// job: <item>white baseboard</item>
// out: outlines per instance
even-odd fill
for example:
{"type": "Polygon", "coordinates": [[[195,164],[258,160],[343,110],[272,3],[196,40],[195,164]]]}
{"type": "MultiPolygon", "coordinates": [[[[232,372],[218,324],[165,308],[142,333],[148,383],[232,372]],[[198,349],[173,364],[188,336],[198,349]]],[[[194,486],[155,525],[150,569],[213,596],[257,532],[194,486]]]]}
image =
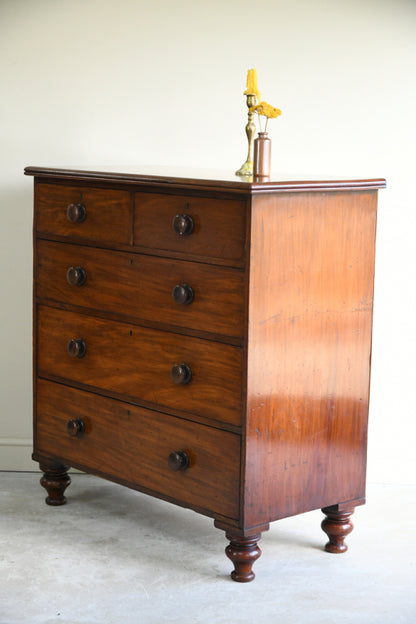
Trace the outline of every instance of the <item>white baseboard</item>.
{"type": "Polygon", "coordinates": [[[0,438],[0,471],[37,471],[39,470],[37,462],[34,462],[31,457],[32,453],[33,445],[31,438],[0,438]]]}
{"type": "MultiPolygon", "coordinates": [[[[33,448],[32,438],[4,438],[4,437],[0,439],[0,471],[33,472],[39,472],[39,464],[31,459],[33,448]]],[[[80,473],[80,471],[70,468],[69,473],[80,473]]]]}

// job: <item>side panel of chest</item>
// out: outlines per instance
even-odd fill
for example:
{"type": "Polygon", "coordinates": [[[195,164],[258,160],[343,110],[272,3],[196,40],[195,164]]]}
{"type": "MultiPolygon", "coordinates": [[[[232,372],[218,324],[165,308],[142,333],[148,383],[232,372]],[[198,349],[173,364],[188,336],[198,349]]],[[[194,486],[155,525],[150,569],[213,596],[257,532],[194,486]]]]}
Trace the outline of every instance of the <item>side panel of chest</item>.
{"type": "Polygon", "coordinates": [[[261,198],[253,202],[251,236],[247,414],[245,479],[245,523],[249,525],[349,500],[364,497],[372,317],[375,232],[376,222],[376,192],[298,193],[261,198]]]}

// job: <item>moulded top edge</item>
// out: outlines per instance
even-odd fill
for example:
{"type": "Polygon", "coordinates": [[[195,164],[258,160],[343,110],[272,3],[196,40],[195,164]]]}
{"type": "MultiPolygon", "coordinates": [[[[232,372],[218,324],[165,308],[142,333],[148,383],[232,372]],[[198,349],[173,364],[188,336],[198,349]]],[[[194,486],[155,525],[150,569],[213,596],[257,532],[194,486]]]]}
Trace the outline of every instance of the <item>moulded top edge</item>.
{"type": "Polygon", "coordinates": [[[57,168],[27,166],[24,173],[31,176],[72,181],[108,182],[139,185],[155,185],[163,187],[198,189],[224,190],[254,194],[284,191],[327,190],[360,190],[385,188],[386,180],[382,178],[367,179],[317,176],[303,176],[274,173],[270,178],[240,177],[230,172],[198,169],[176,169],[169,167],[95,167],[91,169],[57,168]]]}

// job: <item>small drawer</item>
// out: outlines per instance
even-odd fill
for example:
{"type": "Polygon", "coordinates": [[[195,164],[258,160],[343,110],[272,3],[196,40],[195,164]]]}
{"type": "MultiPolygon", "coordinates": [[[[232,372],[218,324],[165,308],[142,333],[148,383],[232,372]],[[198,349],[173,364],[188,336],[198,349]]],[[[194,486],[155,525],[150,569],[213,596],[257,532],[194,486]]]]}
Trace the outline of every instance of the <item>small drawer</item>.
{"type": "Polygon", "coordinates": [[[184,505],[209,511],[209,515],[218,514],[233,518],[238,518],[240,447],[240,437],[235,434],[123,403],[118,401],[43,380],[39,380],[37,390],[36,451],[47,456],[54,455],[66,463],[120,480],[127,484],[162,496],[184,505]]]}
{"type": "Polygon", "coordinates": [[[133,325],[101,319],[87,315],[38,306],[38,375],[51,379],[65,380],[91,388],[96,388],[139,403],[163,409],[172,409],[235,425],[241,425],[242,350],[237,347],[162,331],[147,329],[133,325]]]}
{"type": "Polygon", "coordinates": [[[112,243],[130,244],[132,236],[132,212],[130,206],[130,197],[128,192],[108,189],[89,188],[74,186],[64,186],[40,183],[37,187],[35,196],[36,228],[38,234],[66,237],[76,240],[87,240],[112,243]]]}
{"type": "Polygon", "coordinates": [[[238,338],[243,337],[244,309],[244,273],[238,269],[177,260],[173,260],[125,252],[116,252],[77,245],[72,245],[40,240],[37,251],[37,296],[42,299],[52,300],[138,318],[197,331],[205,331],[238,338]]]}
{"type": "Polygon", "coordinates": [[[245,202],[236,200],[218,199],[176,195],[166,195],[146,193],[135,193],[135,211],[134,244],[140,247],[163,251],[178,252],[231,263],[243,263],[245,250],[245,202]]]}

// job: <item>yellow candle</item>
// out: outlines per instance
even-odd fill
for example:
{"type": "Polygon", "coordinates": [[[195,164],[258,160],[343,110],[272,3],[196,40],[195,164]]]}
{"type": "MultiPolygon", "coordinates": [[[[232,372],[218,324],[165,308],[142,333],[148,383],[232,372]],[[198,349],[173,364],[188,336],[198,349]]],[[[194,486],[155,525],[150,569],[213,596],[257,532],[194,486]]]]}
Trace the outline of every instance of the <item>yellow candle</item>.
{"type": "Polygon", "coordinates": [[[257,69],[253,68],[255,69],[249,69],[247,75],[246,92],[245,90],[244,95],[248,95],[255,94],[260,101],[260,94],[258,90],[257,79],[257,69]]]}

